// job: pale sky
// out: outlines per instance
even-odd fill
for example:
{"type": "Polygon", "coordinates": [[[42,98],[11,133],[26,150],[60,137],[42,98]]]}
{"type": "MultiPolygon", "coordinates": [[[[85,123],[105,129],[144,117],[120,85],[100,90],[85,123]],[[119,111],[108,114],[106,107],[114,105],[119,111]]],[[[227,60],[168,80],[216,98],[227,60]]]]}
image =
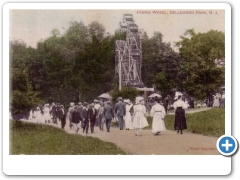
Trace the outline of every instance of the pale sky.
{"type": "Polygon", "coordinates": [[[103,25],[106,29],[106,32],[113,34],[115,29],[120,28],[119,23],[122,19],[124,13],[130,13],[133,15],[135,22],[139,28],[145,30],[150,37],[152,36],[154,31],[160,31],[163,35],[163,41],[168,42],[174,42],[180,40],[179,36],[183,35],[186,29],[194,28],[197,33],[200,32],[204,33],[212,29],[225,32],[225,14],[224,10],[193,10],[194,9],[186,10],[156,10],[161,12],[157,14],[154,14],[153,10],[134,10],[10,10],[9,22],[10,25],[9,40],[22,40],[29,46],[35,47],[40,40],[44,40],[50,36],[53,29],[56,28],[62,33],[69,27],[69,21],[81,21],[86,25],[90,24],[93,21],[97,21],[103,25]],[[200,14],[204,12],[207,14],[200,14]],[[211,11],[212,14],[208,13],[211,11]]]}

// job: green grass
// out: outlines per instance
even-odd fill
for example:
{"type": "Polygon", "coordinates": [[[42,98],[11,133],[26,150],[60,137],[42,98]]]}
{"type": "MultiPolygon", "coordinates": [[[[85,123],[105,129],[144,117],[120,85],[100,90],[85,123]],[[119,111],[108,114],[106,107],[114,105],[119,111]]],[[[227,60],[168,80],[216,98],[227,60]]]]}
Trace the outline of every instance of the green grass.
{"type": "MultiPolygon", "coordinates": [[[[225,134],[225,110],[223,109],[217,108],[213,108],[210,110],[204,111],[191,114],[186,114],[187,128],[185,131],[199,134],[212,136],[219,137],[224,134],[225,134]]],[[[167,129],[169,130],[173,130],[174,128],[174,124],[175,116],[173,115],[166,115],[165,118],[165,124],[167,129]]],[[[152,121],[152,117],[148,117],[147,119],[148,121],[150,126],[145,128],[147,129],[151,129],[152,121]]]]}
{"type": "Polygon", "coordinates": [[[57,128],[45,125],[22,122],[23,121],[10,121],[10,154],[13,155],[17,154],[36,155],[106,155],[127,154],[112,143],[104,142],[96,138],[88,137],[84,137],[79,135],[73,134],[68,134],[62,130],[57,128]]]}

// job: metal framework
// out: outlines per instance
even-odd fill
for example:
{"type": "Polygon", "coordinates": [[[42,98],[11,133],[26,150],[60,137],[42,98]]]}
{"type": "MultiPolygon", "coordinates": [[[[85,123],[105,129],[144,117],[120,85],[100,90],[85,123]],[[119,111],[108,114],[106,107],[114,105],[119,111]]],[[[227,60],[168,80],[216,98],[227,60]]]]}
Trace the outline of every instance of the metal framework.
{"type": "Polygon", "coordinates": [[[124,13],[122,22],[120,22],[120,26],[122,31],[126,31],[126,40],[116,40],[115,45],[115,70],[116,72],[119,76],[119,90],[120,88],[120,91],[122,86],[126,86],[128,85],[136,87],[143,87],[143,84],[141,76],[142,56],[142,52],[141,41],[139,32],[138,27],[135,23],[134,19],[132,14],[125,14],[124,13]]]}

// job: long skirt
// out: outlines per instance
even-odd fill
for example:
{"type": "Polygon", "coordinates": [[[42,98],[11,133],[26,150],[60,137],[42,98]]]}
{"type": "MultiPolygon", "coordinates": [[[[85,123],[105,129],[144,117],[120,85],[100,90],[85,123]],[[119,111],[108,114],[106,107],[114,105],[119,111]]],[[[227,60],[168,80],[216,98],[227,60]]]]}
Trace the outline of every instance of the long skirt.
{"type": "Polygon", "coordinates": [[[158,132],[165,131],[166,129],[164,121],[161,114],[159,113],[155,113],[153,117],[152,128],[152,133],[156,133],[158,132]]]}
{"type": "Polygon", "coordinates": [[[149,126],[149,125],[146,118],[143,113],[139,112],[137,112],[134,117],[133,120],[133,128],[143,128],[149,126]]]}
{"type": "Polygon", "coordinates": [[[133,125],[132,118],[130,112],[127,112],[125,116],[124,115],[125,125],[125,129],[133,129],[133,125]]]}
{"type": "Polygon", "coordinates": [[[175,117],[174,130],[180,130],[187,129],[186,119],[185,117],[185,113],[184,109],[181,108],[183,107],[177,107],[176,111],[175,112],[175,117]]]}

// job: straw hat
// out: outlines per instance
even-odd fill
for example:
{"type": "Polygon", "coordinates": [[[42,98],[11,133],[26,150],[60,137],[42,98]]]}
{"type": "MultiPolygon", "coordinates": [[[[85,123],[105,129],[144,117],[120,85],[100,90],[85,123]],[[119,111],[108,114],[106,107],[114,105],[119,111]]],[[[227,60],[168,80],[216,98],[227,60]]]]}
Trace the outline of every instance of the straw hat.
{"type": "Polygon", "coordinates": [[[128,99],[124,99],[123,103],[124,102],[130,104],[130,100],[128,99]]]}
{"type": "Polygon", "coordinates": [[[135,100],[138,105],[143,99],[144,101],[144,98],[142,97],[136,97],[136,100],[135,100]]]}

